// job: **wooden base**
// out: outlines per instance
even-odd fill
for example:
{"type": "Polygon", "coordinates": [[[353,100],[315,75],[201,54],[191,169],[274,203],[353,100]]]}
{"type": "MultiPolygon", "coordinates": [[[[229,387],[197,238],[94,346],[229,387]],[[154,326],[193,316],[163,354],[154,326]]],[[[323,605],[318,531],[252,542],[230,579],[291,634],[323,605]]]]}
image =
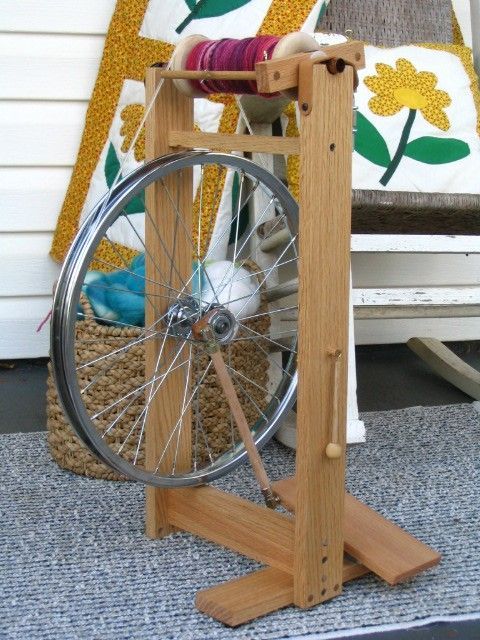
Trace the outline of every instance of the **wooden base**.
{"type": "MultiPolygon", "coordinates": [[[[277,610],[294,604],[294,581],[293,576],[274,568],[268,567],[197,593],[195,604],[200,611],[229,626],[237,626],[277,610]]],[[[344,561],[343,574],[343,583],[366,574],[370,571],[364,566],[346,557],[344,561]]]]}
{"type": "MultiPolygon", "coordinates": [[[[292,516],[272,511],[244,499],[207,486],[197,488],[168,490],[168,519],[172,525],[238,552],[270,566],[247,575],[199,592],[196,598],[196,605],[199,610],[230,626],[235,626],[294,603],[294,538],[295,522],[292,516]]],[[[347,493],[345,497],[344,540],[345,557],[343,563],[342,584],[372,571],[392,586],[438,564],[440,557],[438,553],[347,493]]],[[[295,513],[296,486],[294,477],[274,483],[274,489],[289,512],[295,513]]],[[[335,591],[339,593],[342,586],[338,584],[335,591]]]]}

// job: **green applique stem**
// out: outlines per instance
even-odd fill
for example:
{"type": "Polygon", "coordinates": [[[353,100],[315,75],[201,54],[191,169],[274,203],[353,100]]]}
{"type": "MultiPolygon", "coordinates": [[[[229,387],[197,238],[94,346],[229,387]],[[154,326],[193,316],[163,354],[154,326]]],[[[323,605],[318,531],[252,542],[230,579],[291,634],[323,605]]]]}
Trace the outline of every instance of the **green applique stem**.
{"type": "Polygon", "coordinates": [[[417,111],[416,109],[410,109],[408,117],[402,132],[398,147],[383,176],[381,177],[380,182],[383,186],[387,185],[397,168],[405,152],[408,141],[417,111]]]}
{"type": "Polygon", "coordinates": [[[204,18],[219,17],[224,15],[250,2],[252,0],[197,0],[184,0],[190,11],[190,13],[174,31],[179,34],[189,25],[191,21],[204,18]]]}

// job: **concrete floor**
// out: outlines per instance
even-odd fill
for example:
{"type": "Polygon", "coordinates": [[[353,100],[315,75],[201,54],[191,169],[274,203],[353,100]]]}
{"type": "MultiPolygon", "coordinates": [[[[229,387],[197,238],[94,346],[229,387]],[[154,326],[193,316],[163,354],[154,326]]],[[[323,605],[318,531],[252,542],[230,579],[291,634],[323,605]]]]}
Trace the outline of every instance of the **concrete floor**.
{"type": "MultiPolygon", "coordinates": [[[[358,401],[360,411],[379,411],[420,405],[427,406],[471,402],[471,398],[431,372],[428,367],[404,345],[384,345],[380,346],[360,346],[356,348],[358,387],[358,401]]],[[[47,360],[0,362],[0,433],[39,431],[46,428],[46,405],[45,401],[47,370],[47,360]]],[[[350,637],[360,640],[480,640],[480,620],[455,623],[440,623],[421,628],[350,637]]],[[[480,370],[480,343],[456,343],[448,345],[468,363],[480,370]]]]}

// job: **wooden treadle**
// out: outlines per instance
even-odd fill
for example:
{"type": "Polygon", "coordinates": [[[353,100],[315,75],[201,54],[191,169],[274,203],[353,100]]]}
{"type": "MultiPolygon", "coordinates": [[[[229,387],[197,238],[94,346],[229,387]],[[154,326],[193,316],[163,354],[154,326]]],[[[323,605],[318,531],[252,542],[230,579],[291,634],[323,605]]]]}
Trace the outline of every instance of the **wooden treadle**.
{"type": "MultiPolygon", "coordinates": [[[[407,579],[422,571],[438,564],[441,558],[440,554],[376,512],[346,492],[345,501],[344,544],[346,552],[390,584],[394,585],[407,579]]],[[[274,483],[274,489],[287,509],[294,512],[296,491],[295,478],[291,477],[274,483]]]]}
{"type": "MultiPolygon", "coordinates": [[[[197,593],[195,604],[199,610],[229,626],[237,626],[253,619],[293,604],[294,600],[293,576],[277,569],[268,567],[197,593]]],[[[357,578],[370,571],[346,556],[344,560],[343,575],[343,582],[357,578]]]]}

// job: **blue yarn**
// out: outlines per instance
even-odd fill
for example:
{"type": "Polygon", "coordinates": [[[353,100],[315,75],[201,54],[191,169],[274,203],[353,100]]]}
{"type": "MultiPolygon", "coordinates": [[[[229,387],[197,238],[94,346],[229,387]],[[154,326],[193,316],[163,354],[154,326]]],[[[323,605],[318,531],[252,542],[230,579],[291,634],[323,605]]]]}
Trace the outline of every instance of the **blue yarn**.
{"type": "Polygon", "coordinates": [[[95,315],[106,323],[121,323],[144,327],[144,303],[145,289],[144,285],[145,269],[145,256],[142,252],[134,258],[128,267],[128,271],[124,269],[107,273],[96,271],[89,271],[86,275],[82,290],[88,299],[94,311],[95,315]]]}
{"type": "MultiPolygon", "coordinates": [[[[86,274],[82,291],[89,301],[92,307],[97,320],[105,324],[124,324],[142,327],[145,323],[144,309],[145,301],[145,253],[139,253],[126,268],[106,273],[98,271],[90,271],[86,274]]],[[[192,263],[191,295],[199,300],[201,290],[209,290],[204,267],[215,263],[215,261],[201,264],[195,259],[192,263]]],[[[83,311],[79,307],[78,318],[83,319],[83,311]]]]}

